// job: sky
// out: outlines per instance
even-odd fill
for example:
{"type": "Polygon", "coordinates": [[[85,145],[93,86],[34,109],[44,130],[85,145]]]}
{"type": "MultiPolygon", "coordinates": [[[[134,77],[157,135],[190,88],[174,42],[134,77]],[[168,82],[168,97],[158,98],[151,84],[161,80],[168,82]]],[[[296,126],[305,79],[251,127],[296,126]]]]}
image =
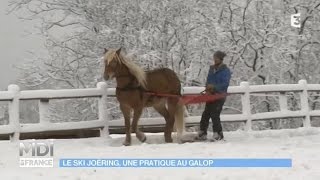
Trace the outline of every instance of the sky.
{"type": "Polygon", "coordinates": [[[27,59],[32,57],[29,52],[37,52],[44,49],[43,46],[44,42],[41,36],[35,34],[35,23],[33,22],[20,20],[16,14],[11,14],[7,15],[8,5],[8,0],[0,0],[0,90],[5,90],[9,84],[15,84],[18,77],[18,70],[14,66],[24,63],[27,59]]]}

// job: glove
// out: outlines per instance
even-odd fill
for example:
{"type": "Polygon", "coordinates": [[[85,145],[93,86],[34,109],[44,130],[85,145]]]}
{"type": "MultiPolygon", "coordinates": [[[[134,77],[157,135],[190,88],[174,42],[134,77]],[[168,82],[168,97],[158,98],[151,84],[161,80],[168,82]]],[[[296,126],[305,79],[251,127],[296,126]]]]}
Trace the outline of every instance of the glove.
{"type": "Polygon", "coordinates": [[[207,85],[205,90],[207,94],[210,94],[214,92],[214,86],[211,84],[209,84],[207,85]]]}

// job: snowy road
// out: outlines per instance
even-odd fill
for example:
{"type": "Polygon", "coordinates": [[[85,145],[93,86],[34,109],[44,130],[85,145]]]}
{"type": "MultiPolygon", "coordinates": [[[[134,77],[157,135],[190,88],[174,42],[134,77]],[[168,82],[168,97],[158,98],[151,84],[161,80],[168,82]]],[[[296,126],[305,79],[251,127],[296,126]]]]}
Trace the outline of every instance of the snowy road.
{"type": "Polygon", "coordinates": [[[61,179],[72,180],[102,179],[109,180],[118,179],[143,180],[178,179],[192,180],[213,179],[231,180],[232,179],[260,180],[264,179],[273,180],[287,179],[294,180],[320,180],[320,128],[311,128],[307,129],[301,128],[302,129],[249,132],[251,133],[241,131],[225,133],[227,142],[221,143],[206,143],[164,144],[162,133],[158,134],[148,134],[148,138],[147,143],[141,144],[134,139],[133,146],[127,147],[120,146],[123,140],[123,135],[114,135],[110,140],[97,138],[66,140],[54,140],[54,157],[56,166],[60,158],[292,158],[293,162],[293,168],[57,168],[18,168],[18,162],[19,156],[18,143],[12,143],[5,141],[0,141],[0,168],[1,180],[36,180],[40,179],[53,180],[61,179]]]}

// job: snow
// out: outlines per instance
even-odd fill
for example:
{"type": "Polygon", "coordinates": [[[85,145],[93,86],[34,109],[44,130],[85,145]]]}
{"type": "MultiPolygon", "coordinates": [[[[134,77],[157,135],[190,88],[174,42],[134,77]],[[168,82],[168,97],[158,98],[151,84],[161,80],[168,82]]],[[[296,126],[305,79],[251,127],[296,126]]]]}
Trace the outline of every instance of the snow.
{"type": "Polygon", "coordinates": [[[273,84],[271,85],[250,85],[250,92],[256,93],[271,92],[289,92],[300,91],[300,93],[303,89],[303,86],[299,84],[273,84]]]}
{"type": "Polygon", "coordinates": [[[308,91],[319,91],[320,87],[320,84],[307,84],[307,87],[308,91]]]}
{"type": "MultiPolygon", "coordinates": [[[[247,120],[247,116],[242,114],[221,114],[221,121],[224,122],[240,122],[245,121],[247,120]]],[[[139,123],[140,126],[157,125],[164,125],[165,123],[165,119],[162,117],[156,117],[154,118],[140,118],[139,123]]],[[[188,124],[197,124],[199,123],[199,119],[201,119],[201,116],[187,116],[189,117],[185,117],[185,123],[188,124]]],[[[124,126],[124,119],[119,119],[115,120],[110,120],[109,122],[109,126],[124,126]]],[[[267,119],[270,117],[266,116],[262,116],[259,118],[263,119],[263,118],[267,119]]],[[[278,116],[281,116],[281,113],[279,112],[280,115],[278,116]]]]}
{"type": "Polygon", "coordinates": [[[2,125],[1,124],[0,129],[1,134],[9,134],[14,132],[14,126],[12,125],[2,125]]]}
{"type": "Polygon", "coordinates": [[[54,90],[50,89],[42,90],[31,90],[21,91],[20,94],[20,99],[28,100],[33,99],[43,99],[41,98],[48,99],[52,99],[71,98],[92,97],[98,97],[102,96],[103,92],[102,90],[95,88],[89,88],[85,89],[66,89],[54,90]]]}
{"type": "Polygon", "coordinates": [[[55,168],[18,168],[18,142],[12,143],[8,141],[0,141],[0,167],[1,179],[10,180],[23,180],[27,179],[38,180],[42,179],[51,180],[63,179],[70,180],[101,179],[115,179],[148,180],[173,179],[195,180],[210,179],[217,179],[230,180],[235,179],[258,180],[277,180],[284,179],[297,180],[301,179],[308,180],[316,180],[320,179],[320,128],[301,128],[289,130],[278,130],[256,131],[247,132],[243,131],[226,132],[225,135],[227,141],[214,143],[204,142],[178,144],[174,143],[168,144],[164,143],[163,137],[163,133],[147,134],[147,142],[142,144],[133,137],[133,146],[125,147],[120,144],[124,139],[124,135],[111,135],[111,139],[103,138],[69,139],[54,140],[54,150],[55,168]],[[293,168],[64,168],[58,168],[57,163],[59,158],[292,158],[293,162],[293,168]]]}
{"type": "Polygon", "coordinates": [[[14,95],[14,93],[6,91],[0,91],[0,101],[9,101],[13,99],[14,95]]]}
{"type": "Polygon", "coordinates": [[[96,120],[90,120],[88,121],[77,122],[73,122],[53,123],[46,123],[26,124],[21,124],[20,127],[20,132],[26,133],[29,132],[39,132],[50,131],[61,130],[80,129],[84,129],[95,128],[104,127],[106,123],[106,121],[96,120]]]}

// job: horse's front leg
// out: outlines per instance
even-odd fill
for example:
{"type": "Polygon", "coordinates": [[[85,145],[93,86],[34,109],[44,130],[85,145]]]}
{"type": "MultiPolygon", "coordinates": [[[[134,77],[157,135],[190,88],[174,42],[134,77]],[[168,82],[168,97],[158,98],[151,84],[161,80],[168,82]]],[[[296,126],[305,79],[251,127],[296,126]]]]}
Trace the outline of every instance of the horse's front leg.
{"type": "Polygon", "coordinates": [[[131,115],[130,117],[131,112],[131,108],[128,106],[127,106],[120,104],[120,108],[123,114],[125,122],[126,139],[125,140],[123,143],[123,145],[127,146],[131,145],[131,134],[130,121],[131,115]]]}
{"type": "Polygon", "coordinates": [[[144,133],[139,130],[138,126],[138,122],[141,116],[143,108],[142,107],[138,107],[134,109],[134,112],[132,126],[132,130],[136,133],[136,137],[142,142],[145,142],[146,141],[146,137],[144,133]]]}

